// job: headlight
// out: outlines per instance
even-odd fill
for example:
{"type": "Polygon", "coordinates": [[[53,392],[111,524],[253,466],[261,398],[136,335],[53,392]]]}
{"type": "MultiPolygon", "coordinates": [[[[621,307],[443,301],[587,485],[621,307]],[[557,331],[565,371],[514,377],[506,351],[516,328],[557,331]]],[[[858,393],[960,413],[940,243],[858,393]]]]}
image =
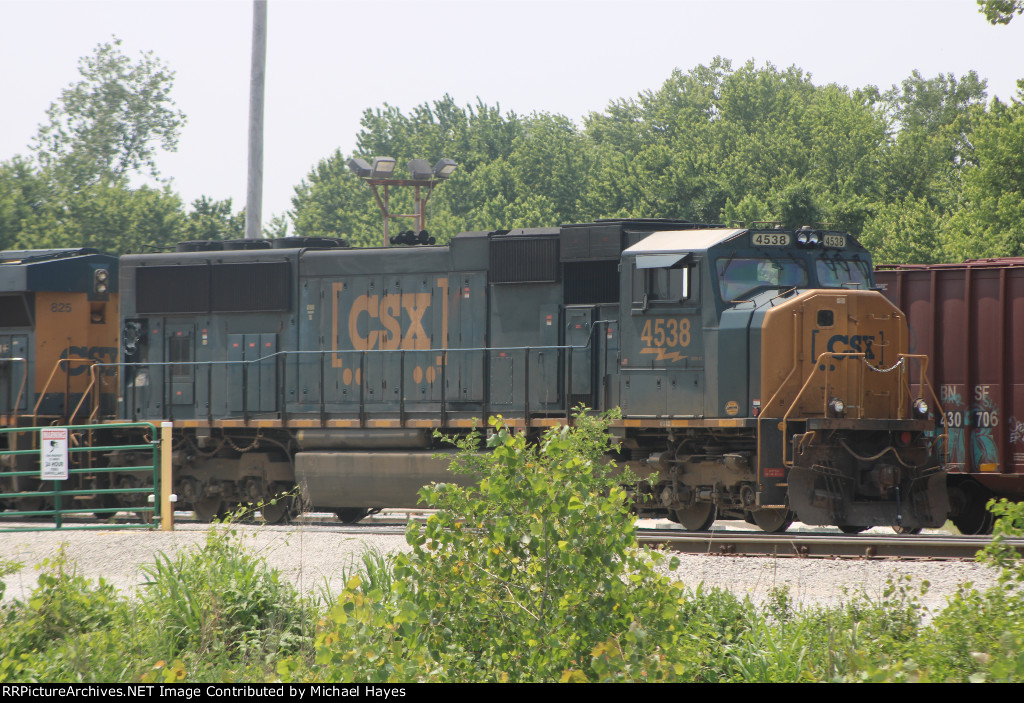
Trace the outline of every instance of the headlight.
{"type": "Polygon", "coordinates": [[[929,409],[928,403],[922,398],[918,398],[913,403],[913,412],[919,417],[924,418],[928,417],[929,409]]]}
{"type": "Polygon", "coordinates": [[[841,416],[845,411],[845,403],[839,398],[837,397],[830,400],[828,406],[831,412],[836,416],[841,416]]]}

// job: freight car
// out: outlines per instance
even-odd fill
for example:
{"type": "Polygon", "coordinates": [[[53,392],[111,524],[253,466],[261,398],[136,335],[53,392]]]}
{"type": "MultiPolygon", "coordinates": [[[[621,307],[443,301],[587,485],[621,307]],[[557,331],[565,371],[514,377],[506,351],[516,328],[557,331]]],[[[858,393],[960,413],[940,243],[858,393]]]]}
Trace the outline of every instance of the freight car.
{"type": "Polygon", "coordinates": [[[993,519],[984,506],[992,496],[1024,501],[1024,369],[1019,362],[1024,345],[1024,258],[977,260],[957,264],[884,266],[875,273],[888,299],[905,311],[910,325],[910,349],[933,358],[928,377],[941,396],[941,411],[948,429],[949,442],[943,453],[949,472],[949,493],[952,521],[963,534],[990,533],[993,519]]]}
{"type": "MultiPolygon", "coordinates": [[[[118,259],[89,248],[9,251],[0,252],[0,427],[31,427],[80,421],[95,413],[107,417],[114,415],[118,388],[116,370],[112,367],[93,377],[89,367],[96,362],[112,363],[118,360],[119,328],[118,305],[118,259]]],[[[0,450],[37,449],[34,433],[0,432],[0,450]]],[[[0,493],[32,493],[39,490],[39,479],[16,475],[0,482],[0,493]]],[[[31,455],[5,455],[0,466],[4,471],[30,470],[34,459],[31,455]]],[[[76,475],[79,487],[104,488],[113,477],[109,474],[76,475]]],[[[34,496],[11,499],[9,507],[29,511],[41,509],[46,499],[34,496]]],[[[83,496],[79,502],[85,507],[102,508],[105,500],[83,496]]],[[[76,466],[90,459],[78,456],[76,466]]]]}
{"type": "Polygon", "coordinates": [[[948,511],[945,476],[933,450],[937,439],[920,357],[909,354],[906,320],[874,287],[870,256],[853,237],[833,231],[734,229],[665,220],[610,220],[551,228],[462,233],[448,245],[354,249],[298,240],[260,249],[197,245],[175,253],[129,255],[120,259],[122,339],[120,416],[132,420],[172,420],[175,428],[174,481],[179,500],[207,519],[238,503],[290,496],[266,505],[264,517],[277,522],[307,508],[335,511],[342,520],[354,520],[379,507],[415,507],[417,488],[430,480],[451,480],[432,432],[460,433],[481,427],[493,413],[527,433],[570,421],[573,407],[622,408],[613,429],[623,448],[618,460],[645,480],[637,496],[641,509],[666,514],[690,530],[706,528],[718,517],[742,517],[768,531],[785,530],[793,519],[857,531],[873,524],[908,530],[943,524],[948,511]]]}

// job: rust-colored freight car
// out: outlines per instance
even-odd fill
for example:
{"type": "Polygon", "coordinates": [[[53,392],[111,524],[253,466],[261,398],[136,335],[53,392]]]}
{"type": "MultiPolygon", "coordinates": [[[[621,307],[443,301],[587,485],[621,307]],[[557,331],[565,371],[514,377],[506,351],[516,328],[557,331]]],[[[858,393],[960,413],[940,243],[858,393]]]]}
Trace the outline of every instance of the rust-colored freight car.
{"type": "Polygon", "coordinates": [[[949,437],[948,456],[951,519],[963,533],[979,533],[991,530],[991,519],[983,507],[989,498],[995,496],[1024,501],[1024,258],[972,260],[957,264],[882,266],[876,272],[876,280],[888,298],[906,313],[910,328],[910,353],[927,354],[931,360],[930,380],[939,393],[949,437]]]}

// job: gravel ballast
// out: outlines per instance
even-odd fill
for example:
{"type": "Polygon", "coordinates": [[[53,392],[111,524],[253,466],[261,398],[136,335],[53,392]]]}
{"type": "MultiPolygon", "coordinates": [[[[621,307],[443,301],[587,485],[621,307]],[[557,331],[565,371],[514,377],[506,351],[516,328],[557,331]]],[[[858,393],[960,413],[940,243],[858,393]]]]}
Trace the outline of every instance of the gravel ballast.
{"type": "MultiPolygon", "coordinates": [[[[798,605],[835,605],[852,592],[878,598],[893,575],[910,575],[915,592],[923,581],[929,581],[929,591],[921,602],[932,610],[941,608],[962,582],[972,582],[981,589],[995,582],[995,571],[972,562],[756,557],[693,555],[679,555],[680,563],[673,576],[689,586],[721,587],[760,603],[775,589],[788,585],[790,599],[798,605]]],[[[57,554],[61,544],[80,575],[94,580],[102,577],[122,591],[131,594],[145,579],[140,567],[151,564],[159,552],[173,558],[181,550],[203,545],[206,527],[188,523],[171,532],[131,530],[36,532],[8,532],[0,535],[0,558],[25,563],[24,569],[5,578],[7,589],[4,600],[25,599],[37,582],[37,564],[57,554]]],[[[299,524],[286,527],[232,525],[245,547],[277,569],[302,591],[316,595],[338,594],[365,550],[385,553],[409,549],[402,534],[339,533],[320,526],[299,524]]]]}

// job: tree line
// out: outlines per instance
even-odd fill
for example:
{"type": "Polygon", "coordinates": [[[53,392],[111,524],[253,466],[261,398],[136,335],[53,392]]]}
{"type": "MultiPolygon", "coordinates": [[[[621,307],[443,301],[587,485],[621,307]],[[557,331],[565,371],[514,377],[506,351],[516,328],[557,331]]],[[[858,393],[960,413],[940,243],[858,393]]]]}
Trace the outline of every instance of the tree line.
{"type": "MultiPolygon", "coordinates": [[[[563,115],[542,112],[520,115],[479,101],[462,107],[449,95],[406,111],[387,104],[364,111],[354,153],[337,151],[318,162],[295,189],[292,210],[269,224],[266,234],[344,237],[356,246],[379,243],[382,219],[370,189],[345,166],[350,157],[394,156],[400,159],[449,157],[459,162],[457,172],[432,194],[428,206],[428,229],[442,243],[459,231],[554,225],[610,217],[669,217],[697,222],[826,226],[855,233],[881,263],[930,263],[980,257],[1024,255],[1021,230],[1024,214],[1024,80],[1010,102],[988,99],[985,80],[976,74],[924,76],[917,72],[890,88],[816,85],[804,70],[716,59],[708,64],[673,72],[659,88],[612,101],[578,123],[563,115]]],[[[174,73],[149,53],[134,62],[122,55],[115,39],[81,61],[82,78],[55,101],[30,148],[32,155],[0,162],[0,247],[89,246],[116,252],[162,246],[184,239],[221,239],[243,237],[244,217],[227,202],[202,197],[186,208],[171,186],[131,187],[130,177],[141,172],[156,176],[156,150],[173,150],[185,118],[169,98],[174,73]]],[[[392,211],[412,212],[411,194],[395,189],[392,211]]]]}

